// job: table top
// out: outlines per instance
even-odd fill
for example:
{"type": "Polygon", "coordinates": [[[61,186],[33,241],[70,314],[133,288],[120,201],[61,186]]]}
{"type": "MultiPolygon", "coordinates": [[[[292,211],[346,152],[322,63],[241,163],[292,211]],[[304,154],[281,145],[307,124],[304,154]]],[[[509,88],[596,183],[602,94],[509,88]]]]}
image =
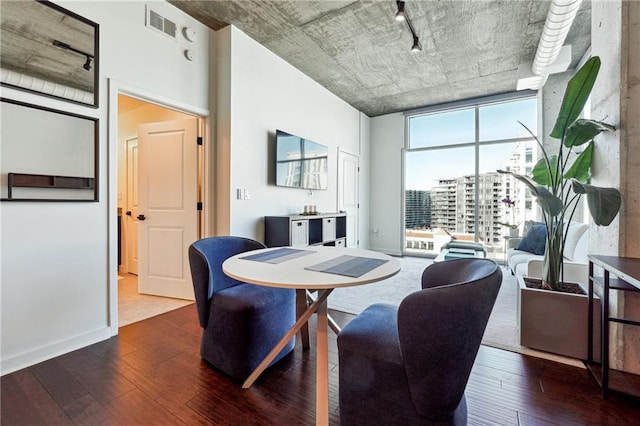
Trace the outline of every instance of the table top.
{"type": "Polygon", "coordinates": [[[640,258],[633,258],[613,256],[597,255],[588,255],[588,258],[595,264],[612,272],[617,276],[623,279],[631,285],[639,289],[640,289],[640,258]]]}
{"type": "Polygon", "coordinates": [[[279,288],[316,289],[324,289],[360,285],[379,281],[390,277],[398,273],[401,265],[397,259],[382,253],[367,250],[335,247],[317,246],[310,246],[296,249],[311,253],[278,263],[271,263],[242,259],[249,255],[258,254],[281,249],[282,247],[257,250],[238,254],[226,260],[222,266],[224,272],[229,276],[244,282],[279,288]],[[331,260],[344,255],[386,260],[387,262],[358,277],[353,277],[304,269],[331,260]]]}

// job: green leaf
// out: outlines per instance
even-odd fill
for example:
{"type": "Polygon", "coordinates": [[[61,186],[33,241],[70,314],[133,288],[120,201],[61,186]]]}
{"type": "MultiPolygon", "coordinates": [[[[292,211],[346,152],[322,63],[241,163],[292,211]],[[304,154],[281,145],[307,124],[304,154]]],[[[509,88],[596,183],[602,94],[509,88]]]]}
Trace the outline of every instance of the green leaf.
{"type": "Polygon", "coordinates": [[[586,182],[590,177],[590,171],[592,163],[593,152],[594,148],[593,142],[591,142],[584,150],[575,160],[570,168],[564,175],[564,179],[575,179],[581,182],[586,182]]]}
{"type": "Polygon", "coordinates": [[[615,188],[605,187],[599,187],[587,184],[583,184],[572,178],[572,187],[574,192],[587,195],[587,202],[590,212],[595,224],[601,226],[607,226],[611,223],[618,213],[620,209],[622,197],[620,191],[615,188]]]}
{"type": "Polygon", "coordinates": [[[537,194],[537,190],[538,186],[536,186],[535,182],[528,177],[524,175],[520,175],[510,171],[498,170],[497,171],[498,173],[511,175],[512,176],[518,180],[524,183],[530,190],[535,197],[537,194]]]}
{"type": "Polygon", "coordinates": [[[550,136],[557,139],[562,139],[568,127],[580,114],[590,94],[596,79],[601,63],[599,57],[595,56],[587,61],[583,66],[571,79],[568,83],[560,110],[554,127],[550,136]]]}
{"type": "Polygon", "coordinates": [[[563,140],[564,146],[569,148],[582,145],[587,142],[591,141],[597,135],[604,131],[616,131],[615,127],[608,124],[592,120],[582,119],[578,119],[569,126],[566,132],[564,142],[563,140]]]}
{"type": "Polygon", "coordinates": [[[544,158],[539,159],[532,170],[532,177],[533,181],[541,185],[549,187],[553,185],[552,181],[553,182],[557,180],[556,172],[557,166],[557,156],[553,155],[548,159],[552,170],[549,170],[547,163],[544,158]]]}
{"type": "Polygon", "coordinates": [[[547,188],[538,185],[535,197],[536,197],[536,201],[544,211],[548,213],[551,216],[557,216],[563,211],[564,207],[562,200],[557,197],[550,192],[547,188]]]}

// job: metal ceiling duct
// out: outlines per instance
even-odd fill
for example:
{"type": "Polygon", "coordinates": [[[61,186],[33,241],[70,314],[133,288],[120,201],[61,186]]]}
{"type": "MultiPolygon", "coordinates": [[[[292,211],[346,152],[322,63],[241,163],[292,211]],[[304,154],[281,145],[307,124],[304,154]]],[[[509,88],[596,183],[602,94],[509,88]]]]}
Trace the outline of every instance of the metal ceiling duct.
{"type": "Polygon", "coordinates": [[[547,67],[555,62],[558,56],[576,15],[581,4],[582,0],[553,0],[550,7],[532,66],[532,73],[535,75],[548,74],[547,67]]]}
{"type": "Polygon", "coordinates": [[[25,89],[72,100],[78,102],[92,104],[94,99],[94,94],[86,91],[45,80],[18,72],[0,68],[0,82],[25,89]]]}
{"type": "Polygon", "coordinates": [[[581,4],[582,0],[553,0],[550,6],[533,62],[522,63],[518,68],[517,90],[531,89],[537,90],[545,84],[549,74],[563,72],[568,69],[572,58],[570,45],[563,46],[570,29],[581,4]]]}

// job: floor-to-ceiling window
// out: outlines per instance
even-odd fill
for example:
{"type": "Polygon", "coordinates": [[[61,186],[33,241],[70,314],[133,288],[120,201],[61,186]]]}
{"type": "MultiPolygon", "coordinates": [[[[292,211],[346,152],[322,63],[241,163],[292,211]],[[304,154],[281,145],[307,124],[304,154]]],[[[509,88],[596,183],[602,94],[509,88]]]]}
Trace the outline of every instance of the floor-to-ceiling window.
{"type": "Polygon", "coordinates": [[[528,129],[535,135],[537,131],[537,97],[528,97],[481,100],[451,107],[434,108],[407,116],[408,137],[406,143],[404,170],[405,210],[404,252],[410,254],[434,255],[451,239],[481,242],[487,247],[490,258],[502,259],[510,236],[521,231],[524,221],[533,218],[532,198],[527,189],[508,175],[498,174],[497,169],[516,171],[521,174],[530,173],[538,146],[528,129]]]}

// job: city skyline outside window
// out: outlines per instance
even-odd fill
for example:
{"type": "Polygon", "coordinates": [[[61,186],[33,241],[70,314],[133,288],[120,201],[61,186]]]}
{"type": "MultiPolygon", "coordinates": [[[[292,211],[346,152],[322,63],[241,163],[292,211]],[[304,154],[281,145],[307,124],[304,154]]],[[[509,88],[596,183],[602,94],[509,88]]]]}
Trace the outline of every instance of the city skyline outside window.
{"type": "Polygon", "coordinates": [[[505,102],[471,106],[466,108],[407,117],[409,131],[405,161],[405,251],[411,253],[437,254],[443,244],[452,239],[478,241],[488,247],[490,257],[497,258],[504,256],[506,237],[513,233],[507,225],[518,225],[521,230],[524,220],[533,219],[531,195],[510,176],[498,174],[496,169],[507,169],[525,173],[532,167],[535,156],[536,143],[532,136],[519,122],[523,123],[535,134],[537,130],[537,98],[529,97],[505,102]]]}

